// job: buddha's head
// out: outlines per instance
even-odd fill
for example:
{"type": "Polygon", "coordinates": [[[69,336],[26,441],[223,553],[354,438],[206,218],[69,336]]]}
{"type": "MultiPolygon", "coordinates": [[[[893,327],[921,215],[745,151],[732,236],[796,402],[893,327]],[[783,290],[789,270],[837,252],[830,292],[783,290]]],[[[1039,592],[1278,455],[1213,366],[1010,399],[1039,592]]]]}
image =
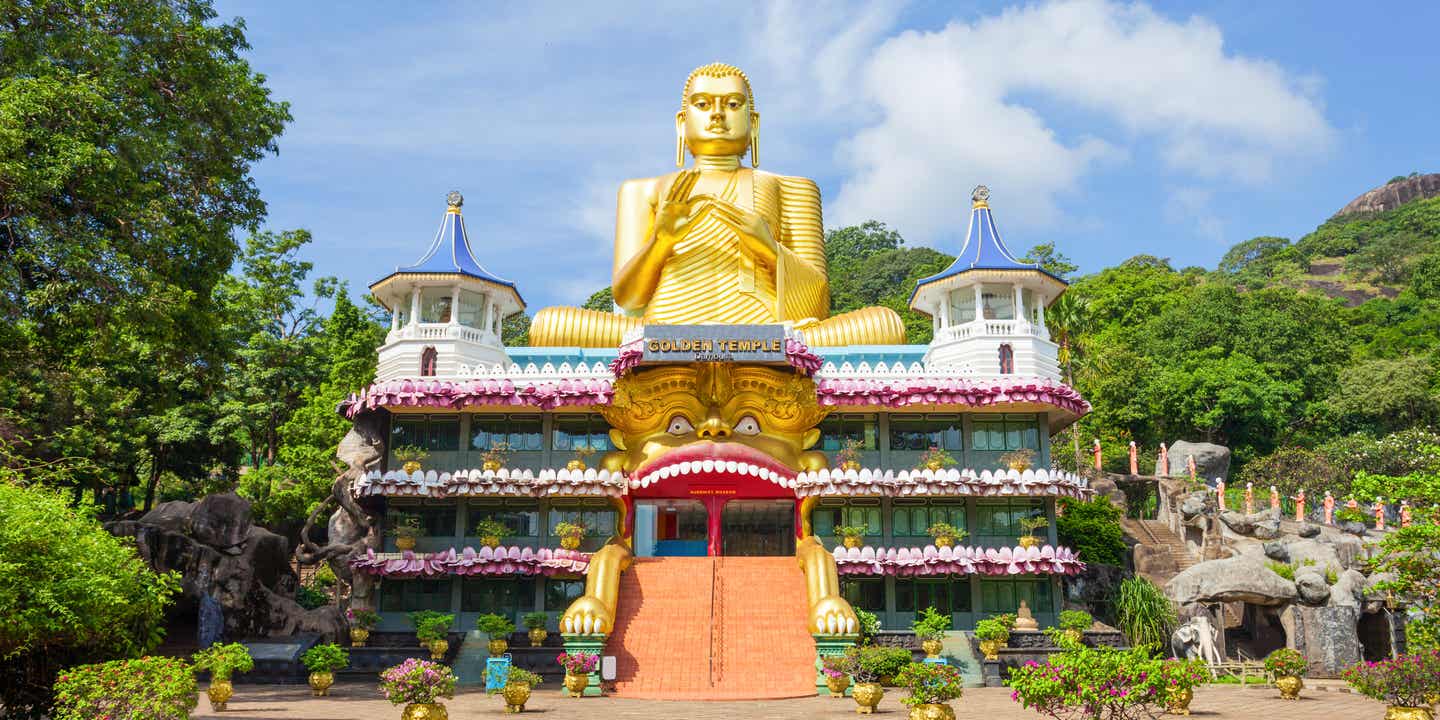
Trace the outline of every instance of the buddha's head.
{"type": "Polygon", "coordinates": [[[716,461],[735,472],[754,472],[755,467],[791,480],[798,471],[825,468],[825,455],[809,449],[820,439],[817,425],[828,411],[817,404],[813,380],[785,369],[712,363],[641,368],[617,381],[612,403],[600,409],[613,428],[609,434],[617,450],[607,455],[603,464],[610,470],[623,470],[638,479],[677,463],[716,461]]]}
{"type": "MultiPolygon", "coordinates": [[[[724,63],[713,63],[695,69],[687,78],[683,92],[681,109],[676,116],[677,135],[692,154],[710,156],[742,156],[748,148],[753,149],[759,124],[759,115],[755,108],[754,97],[748,78],[739,68],[724,63]]],[[[677,153],[677,165],[684,159],[677,153]]]]}

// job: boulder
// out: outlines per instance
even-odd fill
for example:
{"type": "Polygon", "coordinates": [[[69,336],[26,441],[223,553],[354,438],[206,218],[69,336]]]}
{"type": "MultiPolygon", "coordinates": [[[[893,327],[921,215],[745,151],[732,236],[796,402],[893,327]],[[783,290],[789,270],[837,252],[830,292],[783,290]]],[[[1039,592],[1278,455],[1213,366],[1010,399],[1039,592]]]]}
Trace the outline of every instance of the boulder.
{"type": "MultiPolygon", "coordinates": [[[[1252,534],[1256,539],[1265,540],[1273,540],[1279,538],[1281,533],[1281,523],[1277,514],[1269,513],[1263,513],[1268,516],[1263,519],[1255,521],[1252,534]]],[[[1262,513],[1257,513],[1257,515],[1262,515],[1262,513]]]]}
{"type": "Polygon", "coordinates": [[[1297,532],[1298,535],[1302,538],[1313,538],[1319,536],[1322,531],[1318,525],[1307,523],[1301,526],[1297,532]]]}
{"type": "Polygon", "coordinates": [[[1175,556],[1167,547],[1138,544],[1134,546],[1132,555],[1135,573],[1153,577],[1171,577],[1180,570],[1175,556]]]}
{"type": "Polygon", "coordinates": [[[1330,588],[1330,606],[1340,606],[1361,607],[1365,600],[1365,591],[1367,580],[1363,573],[1352,569],[1340,574],[1336,583],[1330,588]]]}
{"type": "Polygon", "coordinates": [[[1165,586],[1166,594],[1179,604],[1243,601],[1258,605],[1274,606],[1292,602],[1298,597],[1295,584],[1277,574],[1256,557],[1239,556],[1198,563],[1175,576],[1165,586]]]}
{"type": "Polygon", "coordinates": [[[1127,505],[1127,498],[1125,494],[1119,487],[1117,483],[1107,477],[1103,477],[1092,481],[1090,488],[1099,496],[1108,497],[1115,506],[1124,509],[1127,505]]]}
{"type": "Polygon", "coordinates": [[[1226,510],[1220,514],[1220,520],[1233,531],[1242,535],[1248,535],[1253,532],[1254,523],[1250,518],[1251,517],[1239,512],[1226,510]]]}
{"type": "Polygon", "coordinates": [[[1228,481],[1231,456],[1230,450],[1224,446],[1205,442],[1196,443],[1180,440],[1169,445],[1168,452],[1169,463],[1168,476],[1189,476],[1187,457],[1194,456],[1198,477],[1208,482],[1218,478],[1228,481]]]}
{"type": "Polygon", "coordinates": [[[1263,547],[1263,551],[1266,557],[1279,562],[1286,563],[1290,562],[1290,554],[1288,550],[1288,545],[1283,541],[1272,541],[1264,543],[1263,547]]]}
{"type": "Polygon", "coordinates": [[[1210,496],[1208,492],[1198,491],[1187,495],[1182,500],[1180,506],[1180,513],[1185,520],[1190,520],[1206,512],[1209,505],[1210,496]]]}
{"type": "Polygon", "coordinates": [[[1326,581],[1324,575],[1312,567],[1302,567],[1296,570],[1294,582],[1300,602],[1314,606],[1325,605],[1331,601],[1331,588],[1326,581]]]}
{"type": "Polygon", "coordinates": [[[1355,521],[1347,521],[1342,524],[1341,527],[1344,532],[1359,536],[1364,536],[1366,533],[1366,526],[1362,523],[1355,521]]]}
{"type": "Polygon", "coordinates": [[[1309,664],[1307,675],[1317,677],[1338,677],[1341,671],[1362,660],[1361,647],[1357,631],[1360,614],[1359,608],[1347,606],[1327,606],[1319,607],[1295,606],[1291,611],[1296,618],[1294,635],[1291,639],[1295,647],[1303,653],[1309,664]]]}

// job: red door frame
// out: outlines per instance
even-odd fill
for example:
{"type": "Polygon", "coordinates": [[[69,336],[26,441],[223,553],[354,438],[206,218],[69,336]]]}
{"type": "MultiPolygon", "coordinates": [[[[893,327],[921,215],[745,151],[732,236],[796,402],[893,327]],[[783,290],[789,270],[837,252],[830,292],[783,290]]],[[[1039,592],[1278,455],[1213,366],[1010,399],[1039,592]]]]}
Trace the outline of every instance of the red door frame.
{"type": "Polygon", "coordinates": [[[702,473],[675,476],[661,480],[643,488],[631,488],[626,498],[627,510],[627,536],[634,537],[634,500],[641,499],[699,500],[706,508],[708,533],[707,554],[712,557],[721,556],[723,547],[722,522],[724,505],[732,500],[779,499],[789,500],[796,503],[796,532],[799,532],[799,502],[792,489],[754,476],[729,473],[702,473]]]}

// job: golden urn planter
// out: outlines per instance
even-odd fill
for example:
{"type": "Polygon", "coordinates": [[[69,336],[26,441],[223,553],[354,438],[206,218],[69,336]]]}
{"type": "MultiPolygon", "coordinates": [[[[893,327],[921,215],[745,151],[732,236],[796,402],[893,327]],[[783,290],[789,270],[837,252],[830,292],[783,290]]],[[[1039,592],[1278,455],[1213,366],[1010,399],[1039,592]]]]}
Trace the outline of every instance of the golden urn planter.
{"type": "Polygon", "coordinates": [[[532,647],[541,647],[548,636],[548,631],[542,627],[529,630],[527,634],[532,647]]]}
{"type": "Polygon", "coordinates": [[[1019,547],[1026,548],[1036,547],[1040,545],[1040,540],[1034,536],[1030,535],[1022,536],[1017,539],[1017,543],[1019,547]]]}
{"type": "Polygon", "coordinates": [[[857,461],[848,461],[840,463],[839,469],[846,472],[853,471],[859,471],[861,468],[861,464],[857,461]]]}
{"type": "Polygon", "coordinates": [[[943,649],[943,641],[936,639],[929,639],[924,641],[920,644],[922,649],[926,654],[927,658],[938,658],[943,649]]]}
{"type": "Polygon", "coordinates": [[[579,536],[563,536],[560,541],[561,547],[568,550],[575,550],[579,548],[582,538],[579,536]]]}
{"type": "Polygon", "coordinates": [[[1385,720],[1434,720],[1434,713],[1430,708],[1418,707],[1394,706],[1388,706],[1386,711],[1385,720]]]}
{"type": "Polygon", "coordinates": [[[228,701],[233,695],[233,687],[231,681],[227,679],[212,679],[206,691],[207,696],[213,711],[220,712],[226,710],[228,701]]]}
{"type": "Polygon", "coordinates": [[[575,674],[567,673],[564,678],[563,684],[566,691],[571,697],[578,698],[582,697],[584,691],[589,683],[589,674],[575,674]]]}
{"type": "Polygon", "coordinates": [[[1030,463],[1023,461],[1008,462],[1009,469],[1022,473],[1030,468],[1030,463]]]}
{"type": "Polygon", "coordinates": [[[884,690],[880,683],[857,683],[852,690],[852,696],[857,705],[856,714],[873,714],[884,695],[884,690]]]}
{"type": "Polygon", "coordinates": [[[863,537],[844,536],[842,540],[844,547],[853,549],[863,547],[864,541],[863,537]]]}
{"type": "Polygon", "coordinates": [[[349,631],[352,647],[365,647],[367,641],[370,635],[370,630],[363,628],[353,628],[349,631]]]}
{"type": "Polygon", "coordinates": [[[498,536],[485,536],[481,538],[481,544],[486,547],[493,549],[500,546],[502,538],[498,536]]]}
{"type": "Polygon", "coordinates": [[[979,643],[980,649],[986,661],[991,661],[998,660],[1000,650],[1005,647],[1005,641],[999,640],[984,640],[979,643]]]}
{"type": "Polygon", "coordinates": [[[328,691],[334,682],[334,677],[333,672],[313,672],[308,675],[308,683],[312,690],[312,695],[316,697],[321,697],[328,696],[328,691]]]}
{"type": "Polygon", "coordinates": [[[515,713],[523,712],[531,695],[532,687],[526,682],[512,682],[505,685],[501,692],[506,704],[506,712],[515,713]]]}
{"type": "Polygon", "coordinates": [[[955,538],[948,536],[942,536],[934,538],[934,544],[936,548],[951,547],[955,544],[955,538]]]}
{"type": "Polygon", "coordinates": [[[1281,676],[1274,679],[1274,684],[1279,691],[1282,699],[1289,700],[1296,700],[1300,697],[1300,693],[1304,686],[1302,679],[1295,676],[1281,676]]]}
{"type": "Polygon", "coordinates": [[[938,704],[923,704],[912,707],[909,716],[910,720],[955,720],[956,716],[953,708],[948,704],[936,703],[938,704]]]}
{"type": "Polygon", "coordinates": [[[414,474],[422,469],[422,464],[417,461],[405,461],[402,466],[403,471],[409,474],[414,474]]]}
{"type": "Polygon", "coordinates": [[[1189,688],[1184,688],[1171,695],[1166,705],[1166,712],[1176,715],[1182,715],[1187,716],[1191,714],[1189,708],[1194,696],[1193,689],[1189,688]]]}
{"type": "Polygon", "coordinates": [[[402,714],[402,720],[448,720],[448,714],[444,706],[439,703],[413,703],[406,706],[402,714]]]}
{"type": "Polygon", "coordinates": [[[430,651],[432,660],[439,661],[443,661],[449,648],[449,644],[447,640],[443,639],[439,639],[428,642],[428,647],[430,651]]]}
{"type": "Polygon", "coordinates": [[[850,685],[850,678],[846,675],[842,675],[838,677],[833,677],[827,676],[825,680],[826,686],[832,697],[838,698],[843,697],[846,690],[850,685]]]}
{"type": "Polygon", "coordinates": [[[933,472],[938,472],[944,467],[944,463],[939,461],[930,461],[925,464],[925,469],[929,470],[933,472]]]}
{"type": "Polygon", "coordinates": [[[401,536],[397,536],[395,542],[396,548],[400,551],[413,551],[415,548],[417,543],[415,537],[401,536]]]}
{"type": "Polygon", "coordinates": [[[508,641],[504,639],[491,639],[488,643],[487,648],[490,656],[495,657],[504,655],[508,649],[508,641]]]}
{"type": "Polygon", "coordinates": [[[497,460],[484,460],[482,463],[482,471],[496,472],[502,468],[502,463],[497,460]]]}
{"type": "Polygon", "coordinates": [[[587,469],[586,463],[582,460],[576,459],[572,459],[567,462],[566,469],[572,471],[583,471],[587,469]]]}

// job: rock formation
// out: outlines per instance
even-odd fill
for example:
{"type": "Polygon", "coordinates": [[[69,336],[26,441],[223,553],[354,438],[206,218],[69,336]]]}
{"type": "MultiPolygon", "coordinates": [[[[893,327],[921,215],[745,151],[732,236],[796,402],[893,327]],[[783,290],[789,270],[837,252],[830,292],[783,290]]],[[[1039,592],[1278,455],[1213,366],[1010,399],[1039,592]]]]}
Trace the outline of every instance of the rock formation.
{"type": "Polygon", "coordinates": [[[1392,210],[1404,204],[1418,200],[1440,196],[1440,174],[1426,174],[1395,181],[1366,192],[1350,202],[1334,215],[1332,219],[1354,213],[1392,210]]]}
{"type": "Polygon", "coordinates": [[[1189,476],[1188,458],[1194,456],[1198,478],[1211,483],[1217,477],[1228,481],[1231,456],[1230,450],[1225,446],[1204,442],[1193,442],[1177,440],[1168,447],[1168,476],[1189,476]]]}

